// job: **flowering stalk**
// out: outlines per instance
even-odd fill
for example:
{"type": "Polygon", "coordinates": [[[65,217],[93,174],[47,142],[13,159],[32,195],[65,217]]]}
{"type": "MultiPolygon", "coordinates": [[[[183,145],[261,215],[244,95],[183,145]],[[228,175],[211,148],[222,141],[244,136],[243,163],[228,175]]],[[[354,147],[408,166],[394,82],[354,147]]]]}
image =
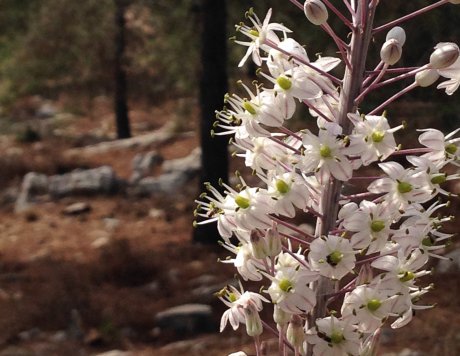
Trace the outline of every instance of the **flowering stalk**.
{"type": "MultiPolygon", "coordinates": [[[[380,52],[381,60],[372,71],[366,71],[366,58],[372,36],[382,28],[372,29],[378,0],[344,0],[348,12],[338,16],[352,31],[349,45],[327,25],[328,9],[336,16],[338,11],[329,1],[306,0],[303,6],[298,0],[291,0],[313,24],[321,27],[332,36],[343,58],[319,57],[312,62],[303,46],[288,36],[292,31],[283,25],[271,22],[271,9],[262,22],[251,9],[247,13],[249,25],[241,24],[236,29],[250,40],[234,42],[249,47],[239,66],[250,58],[261,68],[257,71],[266,84],[257,83],[251,88],[241,83],[246,94],[226,95],[226,107],[216,115],[215,135],[231,135],[236,154],[261,182],[256,186],[249,186],[241,174],[237,174],[238,184],[234,187],[224,184],[224,194],[210,185],[197,202],[197,224],[216,222],[224,248],[234,255],[221,262],[234,265],[243,280],[267,281],[260,294],[229,286],[217,295],[228,308],[221,319],[221,331],[229,322],[234,330],[242,323],[253,338],[257,356],[265,353],[262,340],[264,328],[278,337],[279,355],[285,356],[288,348],[298,355],[368,355],[376,350],[381,328],[390,319],[392,328],[399,328],[409,323],[415,310],[429,308],[415,303],[432,288],[420,286],[418,280],[431,272],[425,269],[429,257],[444,258],[437,253],[451,236],[441,231],[442,224],[451,219],[438,213],[447,204],[438,201],[439,196],[449,196],[443,184],[460,176],[444,168],[449,165],[460,166],[460,138],[455,137],[460,128],[447,135],[435,129],[420,130],[419,142],[422,147],[401,150],[393,135],[407,125],[392,125],[383,108],[413,88],[431,86],[441,77],[448,79],[437,86],[451,96],[460,86],[460,50],[455,43],[441,43],[436,46],[427,64],[420,67],[390,68],[400,60],[406,36],[403,28],[395,27],[388,32],[380,52]],[[404,79],[413,79],[412,83],[367,114],[359,111],[358,105],[379,88],[404,79]],[[317,130],[292,131],[284,125],[295,115],[297,104],[304,104],[317,122],[317,130]],[[297,225],[294,218],[308,214],[317,221],[314,232],[297,225]],[[262,321],[259,315],[264,303],[273,303],[273,322],[262,321]],[[351,193],[345,192],[349,182],[366,184],[365,188],[351,193]],[[342,64],[343,79],[339,79],[328,72],[342,64]],[[380,173],[369,175],[362,167],[371,166],[380,173]],[[406,157],[405,164],[390,160],[396,155],[406,157]],[[331,310],[332,302],[341,304],[340,310],[331,310]]],[[[402,18],[399,22],[425,12],[426,8],[402,18]]],[[[435,7],[447,2],[459,4],[458,0],[440,1],[435,7]]]]}

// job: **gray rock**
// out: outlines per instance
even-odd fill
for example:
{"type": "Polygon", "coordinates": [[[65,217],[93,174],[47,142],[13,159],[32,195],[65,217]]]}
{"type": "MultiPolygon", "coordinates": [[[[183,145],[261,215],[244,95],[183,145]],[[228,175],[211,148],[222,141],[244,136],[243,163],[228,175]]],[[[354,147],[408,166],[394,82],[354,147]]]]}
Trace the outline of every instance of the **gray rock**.
{"type": "Polygon", "coordinates": [[[28,341],[35,340],[41,337],[42,335],[42,333],[40,329],[38,328],[31,328],[33,329],[23,331],[18,334],[18,338],[22,340],[23,341],[28,341]]]}
{"type": "Polygon", "coordinates": [[[163,172],[168,173],[180,171],[191,172],[196,172],[200,169],[201,165],[201,148],[196,148],[187,156],[182,158],[165,161],[162,166],[163,172]]]}
{"type": "Polygon", "coordinates": [[[68,205],[62,212],[65,215],[79,215],[91,211],[91,207],[88,203],[84,202],[79,202],[68,205]]]}
{"type": "Polygon", "coordinates": [[[157,177],[147,177],[140,180],[134,190],[135,194],[140,195],[168,195],[177,191],[178,190],[191,179],[190,172],[184,171],[176,171],[164,174],[157,177]]]}
{"type": "Polygon", "coordinates": [[[21,212],[28,209],[31,203],[33,202],[34,196],[40,195],[48,193],[49,184],[49,180],[47,176],[43,174],[32,172],[28,172],[24,177],[21,186],[20,191],[15,204],[15,212],[21,212]]]}
{"type": "Polygon", "coordinates": [[[49,101],[45,101],[39,106],[35,114],[37,118],[49,118],[55,116],[57,111],[53,104],[49,101]]]}
{"type": "Polygon", "coordinates": [[[213,330],[215,327],[212,315],[212,309],[209,305],[203,304],[186,304],[178,306],[163,311],[157,314],[154,319],[157,326],[163,331],[169,331],[174,333],[179,336],[181,336],[185,334],[190,335],[213,330]]]}
{"type": "Polygon", "coordinates": [[[104,352],[102,353],[94,354],[94,356],[134,356],[134,354],[130,352],[117,350],[112,350],[110,351],[104,352]]]}
{"type": "Polygon", "coordinates": [[[163,161],[163,157],[156,151],[151,151],[144,154],[138,154],[133,158],[132,163],[132,169],[133,171],[130,180],[131,183],[134,183],[138,181],[142,178],[146,177],[153,167],[160,165],[163,161]]]}
{"type": "Polygon", "coordinates": [[[56,175],[49,177],[49,192],[51,196],[57,198],[71,195],[88,194],[107,194],[115,192],[118,187],[119,180],[111,167],[107,166],[102,166],[97,168],[85,170],[78,169],[66,174],[60,175],[56,175]]]}

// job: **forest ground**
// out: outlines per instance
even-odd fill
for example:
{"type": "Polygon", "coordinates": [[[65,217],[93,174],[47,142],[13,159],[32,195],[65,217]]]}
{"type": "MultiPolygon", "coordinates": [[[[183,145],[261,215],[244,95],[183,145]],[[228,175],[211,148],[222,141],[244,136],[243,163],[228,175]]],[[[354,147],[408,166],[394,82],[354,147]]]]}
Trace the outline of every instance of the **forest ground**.
{"type": "MultiPolygon", "coordinates": [[[[131,149],[69,159],[64,153],[68,149],[109,138],[113,128],[113,115],[108,101],[101,99],[88,116],[74,115],[53,128],[55,133],[35,142],[27,143],[18,141],[18,131],[7,129],[0,139],[0,189],[2,194],[0,212],[0,355],[91,355],[114,349],[131,351],[134,356],[200,355],[220,356],[242,349],[253,353],[251,342],[241,333],[225,333],[224,337],[216,332],[199,333],[185,337],[170,333],[159,333],[153,318],[160,311],[180,304],[201,302],[189,292],[193,286],[187,283],[203,275],[212,275],[214,279],[223,283],[233,277],[234,271],[216,260],[227,256],[223,248],[191,244],[194,198],[198,193],[198,181],[192,181],[174,196],[153,198],[136,198],[126,195],[69,197],[58,200],[45,199],[21,214],[15,213],[12,199],[25,173],[35,171],[51,174],[63,173],[79,167],[97,167],[104,164],[112,165],[118,176],[127,179],[131,172],[131,161],[140,149],[131,149]],[[62,215],[64,208],[73,202],[87,202],[91,207],[91,211],[75,216],[62,215]]],[[[460,291],[458,274],[453,272],[428,278],[425,283],[435,282],[436,288],[423,300],[423,304],[438,303],[436,308],[418,313],[411,324],[399,332],[387,330],[383,333],[381,353],[401,350],[408,348],[430,355],[460,355],[460,291]]],[[[130,112],[135,135],[157,129],[177,117],[177,102],[170,101],[158,107],[139,104],[130,112]]],[[[183,157],[198,145],[197,135],[176,137],[155,148],[167,159],[183,157]]],[[[190,110],[187,120],[180,122],[181,129],[196,132],[196,111],[190,110]]],[[[213,308],[217,324],[223,308],[214,297],[207,301],[213,308]]]]}

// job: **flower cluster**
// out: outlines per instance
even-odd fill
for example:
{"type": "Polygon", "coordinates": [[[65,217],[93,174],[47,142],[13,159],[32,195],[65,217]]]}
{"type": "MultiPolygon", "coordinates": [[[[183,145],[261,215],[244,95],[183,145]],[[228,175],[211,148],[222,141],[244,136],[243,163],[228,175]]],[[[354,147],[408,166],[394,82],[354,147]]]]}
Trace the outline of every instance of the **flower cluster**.
{"type": "MultiPolygon", "coordinates": [[[[460,71],[459,47],[452,43],[441,43],[436,47],[427,64],[415,70],[411,68],[391,72],[387,69],[399,60],[406,37],[403,29],[397,26],[388,32],[381,51],[382,62],[364,78],[355,57],[365,56],[353,35],[349,46],[327,25],[328,7],[319,0],[307,0],[302,8],[311,22],[322,27],[335,41],[343,58],[319,57],[312,61],[303,46],[290,37],[291,32],[285,25],[270,22],[271,9],[262,22],[251,10],[246,14],[250,24],[236,27],[247,40],[235,42],[248,47],[240,67],[250,58],[260,67],[258,72],[264,83],[253,83],[253,87],[241,83],[244,94],[226,95],[226,108],[217,112],[216,135],[231,135],[235,152],[260,181],[251,187],[239,173],[234,187],[222,182],[222,190],[209,186],[197,202],[198,225],[216,222],[224,247],[232,254],[224,263],[233,264],[244,281],[263,281],[265,288],[258,294],[229,286],[218,295],[228,308],[222,317],[221,331],[229,321],[233,329],[244,323],[248,334],[256,339],[256,351],[259,356],[259,338],[264,328],[259,316],[264,303],[273,304],[273,322],[278,332],[280,349],[292,348],[298,355],[360,355],[374,348],[380,328],[387,322],[395,329],[410,323],[415,310],[431,307],[418,304],[419,297],[431,288],[419,285],[419,278],[431,272],[426,269],[429,257],[443,258],[439,253],[451,235],[441,232],[442,223],[450,218],[438,214],[446,204],[435,199],[440,195],[449,195],[442,184],[460,176],[445,168],[449,165],[460,165],[460,138],[453,138],[458,130],[448,135],[434,129],[421,130],[418,149],[401,150],[393,135],[406,127],[380,110],[401,95],[395,95],[369,113],[361,112],[357,105],[374,89],[411,76],[416,80],[402,94],[417,86],[431,86],[440,76],[450,79],[437,86],[451,95],[458,88],[460,71]],[[292,132],[285,123],[293,117],[299,104],[305,105],[316,122],[316,128],[292,132]],[[317,219],[316,231],[310,232],[295,224],[305,213],[317,219]],[[353,182],[365,182],[365,191],[347,195],[345,189],[353,182]],[[345,67],[344,80],[338,79],[329,72],[340,65],[345,67]],[[371,176],[362,175],[368,171],[379,172],[371,176]],[[383,79],[394,72],[396,77],[383,79]]],[[[367,0],[348,6],[353,21],[342,20],[353,30],[362,30],[360,21],[376,9],[379,1],[367,0]]]]}

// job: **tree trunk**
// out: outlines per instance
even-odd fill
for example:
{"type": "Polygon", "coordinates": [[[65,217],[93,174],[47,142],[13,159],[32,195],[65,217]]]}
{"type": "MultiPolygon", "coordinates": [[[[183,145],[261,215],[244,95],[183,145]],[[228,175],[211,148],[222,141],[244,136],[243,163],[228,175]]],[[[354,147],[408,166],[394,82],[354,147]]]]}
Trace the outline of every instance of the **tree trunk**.
{"type": "Polygon", "coordinates": [[[114,73],[115,88],[114,99],[115,120],[118,139],[131,137],[130,123],[129,121],[127,101],[127,86],[126,73],[123,65],[125,48],[125,11],[127,4],[126,0],[115,0],[115,22],[116,26],[115,41],[114,73]]]}
{"type": "MultiPolygon", "coordinates": [[[[202,183],[209,182],[218,189],[218,180],[228,181],[228,137],[216,136],[211,138],[211,132],[215,118],[215,111],[223,106],[223,98],[227,90],[227,47],[226,21],[227,13],[225,0],[202,0],[202,38],[201,61],[202,65],[200,83],[200,93],[201,123],[200,127],[202,155],[202,168],[200,180],[200,190],[204,189],[202,183]]],[[[193,236],[193,241],[203,243],[216,243],[219,236],[215,224],[208,224],[195,228],[193,236]]]]}

